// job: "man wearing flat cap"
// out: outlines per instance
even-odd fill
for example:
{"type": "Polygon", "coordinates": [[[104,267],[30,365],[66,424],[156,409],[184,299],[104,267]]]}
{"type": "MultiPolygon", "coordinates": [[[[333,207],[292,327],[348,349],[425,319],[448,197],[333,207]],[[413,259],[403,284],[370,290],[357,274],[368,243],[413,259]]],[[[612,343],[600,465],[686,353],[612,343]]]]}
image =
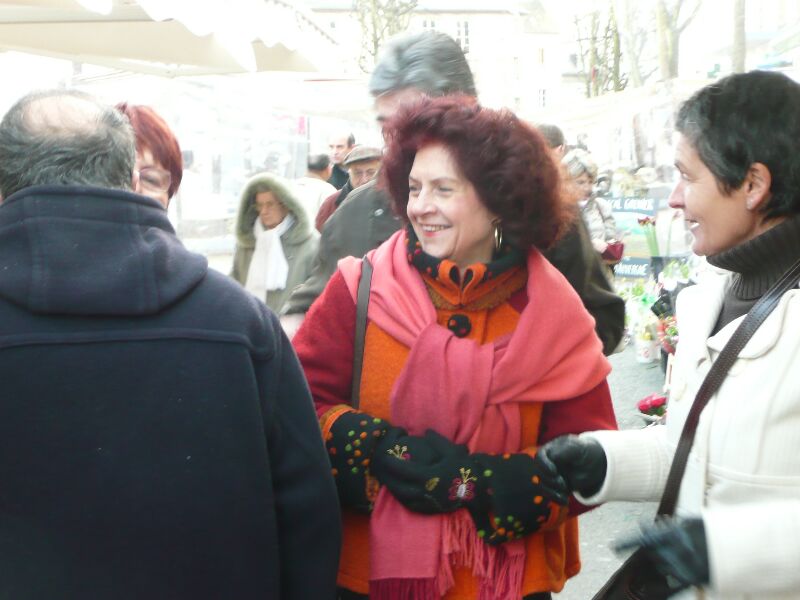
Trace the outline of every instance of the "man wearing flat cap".
{"type": "Polygon", "coordinates": [[[381,164],[382,150],[376,147],[358,145],[353,148],[344,159],[342,164],[348,173],[348,181],[343,188],[324,200],[316,216],[315,225],[318,231],[322,232],[322,227],[328,219],[342,203],[350,192],[376,178],[381,164]]]}

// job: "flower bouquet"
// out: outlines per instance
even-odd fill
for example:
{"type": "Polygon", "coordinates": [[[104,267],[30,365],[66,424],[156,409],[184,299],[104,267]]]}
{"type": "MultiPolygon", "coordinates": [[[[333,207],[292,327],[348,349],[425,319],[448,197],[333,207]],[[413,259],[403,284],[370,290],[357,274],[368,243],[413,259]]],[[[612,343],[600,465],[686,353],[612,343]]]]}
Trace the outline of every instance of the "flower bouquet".
{"type": "Polygon", "coordinates": [[[637,407],[643,419],[649,423],[659,422],[666,414],[667,396],[654,393],[643,398],[637,403],[637,407]]]}

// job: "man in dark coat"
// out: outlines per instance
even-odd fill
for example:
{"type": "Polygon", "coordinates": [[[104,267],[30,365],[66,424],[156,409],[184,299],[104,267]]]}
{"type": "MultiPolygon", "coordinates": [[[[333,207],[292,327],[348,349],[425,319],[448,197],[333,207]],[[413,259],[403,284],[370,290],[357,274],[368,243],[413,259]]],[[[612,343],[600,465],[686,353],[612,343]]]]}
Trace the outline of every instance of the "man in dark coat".
{"type": "MultiPolygon", "coordinates": [[[[472,73],[459,45],[444,33],[430,31],[397,38],[389,45],[371,76],[369,87],[374,98],[378,121],[383,123],[402,107],[424,95],[435,96],[460,93],[477,96],[472,73]]],[[[392,214],[391,201],[387,194],[372,182],[349,194],[323,227],[318,254],[309,279],[295,290],[283,310],[282,323],[290,338],[302,322],[303,317],[335,271],[338,260],[346,256],[361,256],[387,239],[403,223],[392,214]]],[[[614,292],[591,245],[584,225],[577,219],[572,230],[547,254],[548,258],[569,280],[596,321],[596,331],[602,342],[606,354],[612,353],[621,340],[624,329],[624,302],[614,292]]]]}
{"type": "Polygon", "coordinates": [[[0,124],[0,510],[0,599],[285,599],[334,598],[340,536],[338,502],[307,385],[293,351],[272,312],[233,281],[208,269],[205,258],[188,252],[177,239],[162,204],[130,191],[134,172],[134,136],[124,116],[83,94],[63,90],[30,94],[13,106],[0,124]]]}

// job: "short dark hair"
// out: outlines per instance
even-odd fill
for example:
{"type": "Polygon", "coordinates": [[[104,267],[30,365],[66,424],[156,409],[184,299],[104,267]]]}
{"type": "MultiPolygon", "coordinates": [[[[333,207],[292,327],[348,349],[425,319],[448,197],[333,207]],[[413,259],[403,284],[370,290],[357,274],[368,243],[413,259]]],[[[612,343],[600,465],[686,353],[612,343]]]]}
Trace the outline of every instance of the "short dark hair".
{"type": "Polygon", "coordinates": [[[124,189],[131,189],[135,156],[134,133],[127,119],[120,112],[84,93],[72,90],[49,90],[27,94],[11,107],[0,123],[0,192],[6,199],[19,190],[36,185],[61,184],[75,184],[124,189]]]}
{"type": "Polygon", "coordinates": [[[781,73],[761,71],[752,71],[747,73],[731,75],[701,89],[686,101],[679,110],[676,121],[676,128],[696,150],[700,158],[714,176],[721,193],[729,194],[741,187],[751,165],[756,162],[764,164],[770,171],[772,181],[770,191],[772,196],[763,210],[768,219],[800,212],[800,153],[800,85],[781,73]]]}
{"type": "Polygon", "coordinates": [[[330,163],[330,159],[329,155],[324,153],[314,154],[308,156],[307,163],[307,169],[311,171],[323,171],[329,167],[330,163]]]}
{"type": "Polygon", "coordinates": [[[537,124],[536,128],[543,137],[551,149],[564,145],[565,139],[563,132],[559,127],[553,124],[548,124],[537,124]]]}
{"type": "Polygon", "coordinates": [[[386,47],[370,78],[369,90],[373,97],[407,88],[415,88],[430,96],[439,96],[460,93],[477,96],[473,75],[462,50],[455,40],[443,33],[434,31],[421,32],[393,39],[386,47]]]}
{"type": "Polygon", "coordinates": [[[355,137],[353,133],[350,133],[347,138],[347,143],[348,147],[353,147],[355,144],[355,137]]]}
{"type": "Polygon", "coordinates": [[[182,180],[183,170],[183,157],[178,140],[165,120],[151,107],[143,105],[134,105],[124,102],[116,105],[117,110],[123,113],[129,120],[136,136],[136,148],[140,152],[147,148],[152,154],[154,159],[170,172],[171,178],[171,183],[167,193],[169,199],[176,193],[182,180]]]}
{"type": "Polygon", "coordinates": [[[382,170],[382,179],[393,199],[396,212],[405,217],[409,194],[408,177],[418,150],[431,143],[441,143],[449,149],[462,173],[473,185],[482,203],[501,220],[504,236],[524,252],[533,246],[543,249],[552,246],[572,215],[560,195],[559,172],[541,135],[532,127],[507,110],[494,110],[479,107],[473,98],[461,94],[440,98],[427,98],[403,109],[387,123],[386,134],[387,143],[382,170]]]}

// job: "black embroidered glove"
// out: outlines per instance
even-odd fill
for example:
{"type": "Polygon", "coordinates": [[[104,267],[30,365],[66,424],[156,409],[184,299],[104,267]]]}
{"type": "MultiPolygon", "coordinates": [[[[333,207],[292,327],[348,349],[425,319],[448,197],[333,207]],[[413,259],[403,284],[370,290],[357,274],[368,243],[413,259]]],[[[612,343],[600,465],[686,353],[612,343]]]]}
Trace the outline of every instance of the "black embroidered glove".
{"type": "Polygon", "coordinates": [[[537,455],[544,461],[551,463],[566,482],[571,492],[576,491],[586,497],[596,494],[602,486],[605,479],[607,468],[607,460],[605,452],[599,442],[591,438],[579,437],[575,435],[565,435],[556,438],[539,448],[537,455]]]}
{"type": "Polygon", "coordinates": [[[614,551],[623,552],[641,547],[657,570],[666,577],[673,594],[691,586],[700,586],[708,584],[710,580],[710,571],[706,536],[703,520],[699,518],[665,518],[643,528],[640,534],[631,539],[615,544],[614,551]]]}
{"type": "Polygon", "coordinates": [[[370,475],[371,463],[376,445],[392,428],[387,421],[359,412],[346,412],[338,417],[331,427],[325,441],[341,505],[363,512],[371,511],[379,486],[375,478],[370,475]]]}
{"type": "Polygon", "coordinates": [[[469,454],[466,446],[453,443],[430,429],[424,436],[408,436],[395,431],[384,438],[377,447],[372,469],[375,476],[400,502],[413,511],[428,514],[451,512],[460,508],[467,508],[476,524],[479,534],[487,543],[496,544],[515,539],[559,522],[566,511],[568,492],[566,485],[551,465],[525,454],[508,454],[501,456],[482,454],[469,454]]]}
{"type": "Polygon", "coordinates": [[[552,466],[537,456],[533,457],[524,453],[499,455],[475,454],[474,459],[480,465],[478,487],[485,500],[468,507],[477,529],[478,535],[488,544],[495,545],[517,539],[540,530],[550,529],[561,522],[566,515],[569,492],[565,482],[552,466]]]}
{"type": "Polygon", "coordinates": [[[372,468],[375,477],[386,486],[396,499],[413,511],[428,514],[451,512],[460,508],[475,498],[475,479],[472,473],[478,467],[471,458],[466,446],[453,443],[431,429],[423,436],[410,436],[399,430],[394,430],[382,440],[376,450],[372,468]]]}

